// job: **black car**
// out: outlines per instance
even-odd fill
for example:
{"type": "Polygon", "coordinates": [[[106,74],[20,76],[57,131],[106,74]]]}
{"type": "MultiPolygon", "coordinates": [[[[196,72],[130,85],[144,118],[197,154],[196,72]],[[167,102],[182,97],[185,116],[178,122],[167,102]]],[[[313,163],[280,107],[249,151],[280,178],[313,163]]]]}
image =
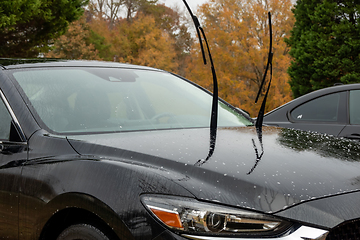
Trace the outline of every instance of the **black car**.
{"type": "Polygon", "coordinates": [[[346,85],[339,85],[315,91],[298,98],[275,109],[268,113],[264,117],[264,123],[269,125],[317,132],[346,138],[360,140],[360,109],[358,105],[360,102],[360,84],[350,84],[346,85]]]}
{"type": "Polygon", "coordinates": [[[124,64],[89,61],[34,61],[2,59],[0,63],[0,139],[0,238],[28,240],[100,239],[117,240],[182,240],[189,239],[204,240],[275,239],[290,240],[359,239],[360,224],[360,158],[359,143],[313,133],[264,126],[262,132],[256,131],[249,117],[220,99],[217,131],[214,135],[209,126],[212,97],[210,93],[186,79],[158,69],[124,64]]]}

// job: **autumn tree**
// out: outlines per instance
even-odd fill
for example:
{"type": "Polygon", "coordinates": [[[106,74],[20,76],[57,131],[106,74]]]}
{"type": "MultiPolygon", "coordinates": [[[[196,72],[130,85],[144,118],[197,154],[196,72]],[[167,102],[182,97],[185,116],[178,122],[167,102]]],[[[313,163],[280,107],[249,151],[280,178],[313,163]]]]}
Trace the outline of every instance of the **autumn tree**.
{"type": "MultiPolygon", "coordinates": [[[[234,105],[249,111],[252,116],[256,116],[259,106],[254,107],[255,96],[261,84],[267,61],[269,42],[268,10],[272,13],[273,31],[273,50],[274,54],[273,63],[273,82],[270,95],[268,99],[267,110],[272,109],[292,99],[286,71],[290,61],[288,53],[289,50],[284,41],[284,37],[288,36],[293,24],[293,16],[291,10],[292,5],[290,0],[270,0],[266,1],[258,0],[211,0],[210,2],[201,6],[199,11],[201,21],[207,35],[214,59],[219,80],[219,96],[223,98],[234,105]]],[[[189,66],[189,74],[186,76],[212,91],[212,82],[209,69],[203,66],[201,56],[193,57],[193,61],[189,66]]],[[[200,55],[199,48],[193,55],[200,55]]]]}
{"type": "Polygon", "coordinates": [[[100,18],[105,18],[109,20],[109,26],[113,27],[114,22],[119,19],[119,16],[121,8],[124,3],[124,0],[94,0],[92,1],[96,3],[94,4],[89,3],[90,9],[91,9],[95,11],[100,18]]]}
{"type": "Polygon", "coordinates": [[[105,38],[105,43],[111,45],[110,49],[105,55],[100,49],[99,54],[104,60],[119,61],[123,61],[151,66],[173,71],[177,73],[184,73],[184,65],[189,55],[193,40],[178,11],[172,9],[167,7],[163,4],[158,4],[156,0],[91,0],[90,6],[92,15],[88,20],[91,28],[96,34],[105,38]],[[119,12],[126,13],[115,18],[102,12],[110,13],[111,6],[115,4],[119,4],[120,8],[119,12]],[[146,56],[141,62],[139,56],[146,56]],[[150,58],[157,56],[159,61],[150,58]],[[129,13],[129,7],[132,8],[129,13]],[[143,21],[150,21],[147,23],[143,21]]]}
{"type": "Polygon", "coordinates": [[[352,0],[341,0],[337,1],[323,0],[303,0],[296,3],[294,10],[296,21],[290,37],[287,42],[291,48],[290,54],[294,59],[288,71],[291,77],[290,84],[295,97],[299,96],[318,89],[331,86],[337,83],[353,83],[360,82],[360,37],[360,2],[352,0]]]}
{"type": "Polygon", "coordinates": [[[86,22],[84,15],[81,19],[72,23],[65,34],[58,38],[53,46],[53,50],[45,54],[46,57],[51,58],[77,59],[85,59],[100,60],[99,52],[95,47],[102,48],[106,47],[101,40],[100,36],[91,31],[88,24],[86,22]],[[101,42],[97,45],[93,43],[97,40],[101,42]]]}
{"type": "Polygon", "coordinates": [[[109,27],[113,27],[113,24],[118,20],[124,18],[129,22],[131,21],[136,14],[140,10],[156,4],[158,0],[90,0],[89,4],[89,8],[91,12],[95,15],[100,18],[106,19],[109,23],[109,27]]]}
{"type": "Polygon", "coordinates": [[[169,8],[162,4],[157,4],[157,0],[91,0],[88,11],[86,11],[86,22],[83,20],[74,24],[65,35],[59,38],[53,47],[53,51],[45,56],[58,57],[92,59],[100,58],[109,61],[117,61],[149,66],[159,68],[178,73],[183,73],[185,63],[189,55],[193,40],[178,12],[169,8]],[[124,13],[124,9],[126,14],[122,15],[119,13],[124,13]]]}
{"type": "Polygon", "coordinates": [[[82,8],[87,2],[87,0],[29,0],[25,1],[21,0],[2,0],[0,6],[0,57],[36,57],[40,51],[47,49],[54,39],[62,35],[65,31],[69,23],[79,18],[83,12],[82,8]]]}
{"type": "Polygon", "coordinates": [[[140,15],[130,23],[125,20],[120,24],[118,24],[111,30],[103,30],[103,32],[107,31],[106,35],[110,37],[111,52],[117,58],[113,60],[135,64],[149,66],[170,71],[176,70],[177,64],[175,60],[176,54],[172,47],[174,43],[172,38],[157,27],[154,17],[142,15],[140,15]]]}
{"type": "Polygon", "coordinates": [[[172,46],[171,46],[173,50],[176,54],[176,58],[174,60],[177,64],[178,68],[174,71],[181,75],[185,75],[186,64],[187,64],[193,44],[193,39],[186,24],[187,24],[186,19],[181,15],[179,11],[168,7],[162,4],[152,5],[148,4],[143,6],[140,10],[141,14],[154,17],[156,26],[157,28],[161,29],[171,38],[172,46]]]}

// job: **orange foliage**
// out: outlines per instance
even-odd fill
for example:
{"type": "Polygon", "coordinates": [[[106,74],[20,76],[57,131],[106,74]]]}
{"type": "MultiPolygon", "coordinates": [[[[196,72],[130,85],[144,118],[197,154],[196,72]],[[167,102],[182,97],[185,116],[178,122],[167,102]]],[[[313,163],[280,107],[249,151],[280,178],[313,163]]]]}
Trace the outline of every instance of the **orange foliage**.
{"type": "Polygon", "coordinates": [[[84,15],[82,18],[70,24],[68,29],[66,33],[57,39],[54,44],[53,50],[45,54],[46,57],[51,58],[77,59],[85,59],[100,60],[102,59],[98,56],[98,52],[95,48],[93,44],[87,42],[88,37],[89,39],[90,32],[88,24],[86,22],[84,15]]]}
{"type": "MultiPolygon", "coordinates": [[[[269,42],[269,33],[267,13],[269,10],[272,14],[273,32],[273,50],[274,54],[273,63],[273,76],[272,85],[269,96],[266,109],[268,111],[292,99],[290,87],[288,83],[289,77],[286,71],[290,63],[290,58],[284,39],[289,33],[294,23],[294,19],[291,10],[292,5],[290,0],[270,0],[266,1],[258,0],[211,0],[209,3],[202,5],[199,11],[201,22],[208,38],[216,67],[219,83],[219,96],[235,106],[239,107],[248,111],[252,116],[256,116],[261,104],[254,105],[255,98],[265,71],[267,61],[269,42]]],[[[202,66],[200,52],[198,48],[193,51],[193,57],[188,67],[187,77],[212,91],[212,82],[211,73],[208,67],[202,66]]]]}
{"type": "Polygon", "coordinates": [[[108,56],[108,60],[154,67],[169,71],[173,71],[177,70],[176,53],[174,50],[174,43],[172,38],[165,32],[161,29],[157,27],[154,17],[150,15],[137,14],[139,15],[130,22],[123,19],[111,28],[107,27],[109,26],[109,22],[102,19],[93,19],[90,24],[92,30],[106,39],[106,43],[111,45],[109,52],[112,56],[108,56]]]}
{"type": "Polygon", "coordinates": [[[144,1],[136,1],[142,6],[139,5],[135,15],[129,19],[122,18],[116,14],[124,5],[119,2],[102,1],[91,1],[90,10],[85,12],[82,20],[71,25],[66,34],[57,40],[51,52],[45,55],[48,57],[55,57],[75,59],[98,59],[142,65],[158,68],[173,72],[184,73],[184,68],[182,63],[186,61],[192,42],[191,36],[186,27],[180,20],[180,14],[176,11],[169,8],[164,5],[151,3],[144,1]],[[115,15],[109,13],[113,10],[115,15]]]}
{"type": "Polygon", "coordinates": [[[134,64],[149,66],[162,69],[169,71],[174,71],[177,67],[177,63],[175,60],[176,54],[173,48],[174,43],[172,38],[168,34],[157,27],[154,17],[148,16],[140,15],[131,23],[131,27],[129,27],[124,24],[119,25],[117,30],[119,35],[127,36],[127,44],[131,46],[132,53],[128,56],[124,56],[124,61],[134,64]]]}

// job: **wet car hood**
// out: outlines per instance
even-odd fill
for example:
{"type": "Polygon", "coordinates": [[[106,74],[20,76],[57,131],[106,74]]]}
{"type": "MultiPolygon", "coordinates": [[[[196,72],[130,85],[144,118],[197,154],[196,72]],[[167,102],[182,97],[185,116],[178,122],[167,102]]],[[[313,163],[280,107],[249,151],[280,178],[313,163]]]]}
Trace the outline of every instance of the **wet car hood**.
{"type": "MultiPolygon", "coordinates": [[[[81,155],[94,155],[121,161],[129,161],[160,169],[167,178],[181,185],[193,194],[196,198],[271,213],[278,213],[285,209],[296,207],[298,204],[347,193],[355,194],[359,200],[360,178],[360,146],[357,142],[334,138],[330,136],[288,129],[265,127],[260,138],[254,127],[218,128],[214,149],[210,147],[210,134],[208,129],[163,130],[157,131],[68,136],[69,142],[81,155]]],[[[334,222],[328,226],[338,223],[334,222]]]]}

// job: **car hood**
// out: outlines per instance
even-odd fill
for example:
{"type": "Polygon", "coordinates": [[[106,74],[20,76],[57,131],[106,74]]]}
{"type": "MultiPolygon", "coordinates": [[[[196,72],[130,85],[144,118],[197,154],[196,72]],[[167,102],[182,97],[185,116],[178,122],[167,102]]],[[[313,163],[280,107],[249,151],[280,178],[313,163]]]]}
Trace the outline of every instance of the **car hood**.
{"type": "MultiPolygon", "coordinates": [[[[279,213],[286,217],[283,210],[293,208],[303,203],[325,198],[347,194],[357,194],[360,188],[360,145],[356,142],[315,133],[269,127],[264,127],[262,133],[258,135],[254,127],[241,127],[237,128],[218,128],[214,143],[211,140],[209,129],[166,130],[154,131],[68,136],[69,141],[76,151],[83,155],[93,155],[120,161],[130,161],[136,164],[142,164],[162,171],[167,178],[181,185],[193,194],[196,198],[271,213],[279,213]]],[[[332,226],[341,220],[329,223],[323,225],[332,226]]]]}

